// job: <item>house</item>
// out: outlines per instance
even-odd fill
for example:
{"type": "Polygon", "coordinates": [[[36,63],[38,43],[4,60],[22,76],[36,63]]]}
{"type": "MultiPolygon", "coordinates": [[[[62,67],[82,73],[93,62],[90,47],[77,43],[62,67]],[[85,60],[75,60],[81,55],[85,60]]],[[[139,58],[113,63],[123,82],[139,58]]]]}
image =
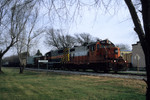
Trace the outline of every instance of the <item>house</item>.
{"type": "Polygon", "coordinates": [[[145,56],[141,45],[140,42],[136,42],[138,43],[132,45],[132,66],[138,70],[145,70],[146,65],[145,62],[145,56]]]}

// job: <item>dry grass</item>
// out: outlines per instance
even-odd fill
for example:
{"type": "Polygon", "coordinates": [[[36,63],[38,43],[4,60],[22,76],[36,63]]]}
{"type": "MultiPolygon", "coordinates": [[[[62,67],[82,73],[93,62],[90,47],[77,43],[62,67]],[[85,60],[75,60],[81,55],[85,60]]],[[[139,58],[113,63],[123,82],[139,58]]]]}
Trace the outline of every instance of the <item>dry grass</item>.
{"type": "Polygon", "coordinates": [[[46,72],[25,71],[25,73],[21,75],[19,74],[19,70],[15,69],[3,69],[5,73],[6,74],[0,75],[0,100],[55,100],[106,100],[144,100],[145,98],[146,85],[144,81],[140,80],[126,79],[119,78],[103,77],[94,76],[78,75],[70,75],[46,72]]]}
{"type": "Polygon", "coordinates": [[[90,76],[82,75],[79,77],[69,77],[70,80],[81,81],[87,81],[87,79],[92,81],[94,85],[96,85],[103,82],[104,83],[111,82],[113,84],[119,85],[125,87],[137,89],[139,90],[139,92],[143,94],[146,93],[146,84],[143,80],[131,79],[116,78],[108,77],[94,76],[90,76]]]}

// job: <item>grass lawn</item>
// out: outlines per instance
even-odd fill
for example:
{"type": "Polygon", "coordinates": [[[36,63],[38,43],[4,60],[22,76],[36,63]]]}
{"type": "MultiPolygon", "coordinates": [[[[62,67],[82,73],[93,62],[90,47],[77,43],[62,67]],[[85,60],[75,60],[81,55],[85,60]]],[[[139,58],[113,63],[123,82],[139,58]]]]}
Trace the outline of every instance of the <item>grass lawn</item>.
{"type": "Polygon", "coordinates": [[[19,69],[7,68],[2,68],[5,74],[0,74],[0,100],[145,100],[146,85],[144,81],[140,80],[130,79],[115,78],[105,77],[90,76],[80,75],[71,75],[61,74],[49,72],[40,72],[28,71],[24,71],[24,74],[19,74],[19,69]]]}

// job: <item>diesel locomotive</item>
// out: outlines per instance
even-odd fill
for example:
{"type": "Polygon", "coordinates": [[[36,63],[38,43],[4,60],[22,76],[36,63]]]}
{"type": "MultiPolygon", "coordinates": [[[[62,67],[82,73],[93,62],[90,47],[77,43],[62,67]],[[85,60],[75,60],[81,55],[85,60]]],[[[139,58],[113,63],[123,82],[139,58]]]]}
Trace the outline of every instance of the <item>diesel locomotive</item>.
{"type": "Polygon", "coordinates": [[[117,47],[110,41],[106,39],[106,40],[99,41],[90,43],[85,43],[81,46],[76,46],[72,48],[65,48],[51,51],[46,53],[45,56],[46,57],[42,57],[43,59],[48,60],[48,68],[51,69],[62,69],[75,70],[79,70],[81,69],[85,71],[85,70],[90,69],[94,70],[95,72],[102,71],[107,72],[112,70],[116,72],[118,71],[125,70],[128,68],[127,62],[120,56],[120,49],[117,47]]]}

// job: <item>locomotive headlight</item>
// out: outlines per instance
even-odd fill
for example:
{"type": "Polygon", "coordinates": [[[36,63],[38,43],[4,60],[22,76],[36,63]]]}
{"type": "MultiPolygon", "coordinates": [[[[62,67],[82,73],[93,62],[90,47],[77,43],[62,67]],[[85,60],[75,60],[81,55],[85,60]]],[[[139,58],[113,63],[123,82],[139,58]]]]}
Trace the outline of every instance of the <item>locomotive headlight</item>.
{"type": "Polygon", "coordinates": [[[116,60],[113,61],[116,62],[116,60]]]}

